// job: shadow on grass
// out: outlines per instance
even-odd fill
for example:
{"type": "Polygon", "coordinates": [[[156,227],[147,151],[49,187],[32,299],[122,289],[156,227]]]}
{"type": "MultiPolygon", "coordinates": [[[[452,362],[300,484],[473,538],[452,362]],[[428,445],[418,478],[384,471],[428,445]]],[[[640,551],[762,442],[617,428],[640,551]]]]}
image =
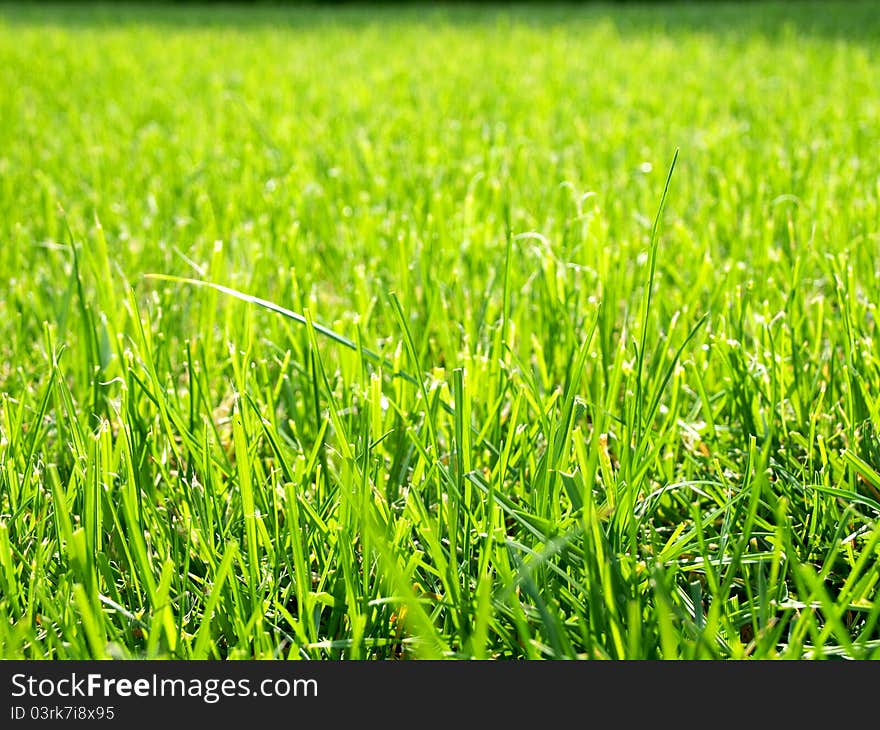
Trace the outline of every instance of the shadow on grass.
{"type": "Polygon", "coordinates": [[[613,24],[621,34],[660,34],[672,36],[693,33],[710,33],[729,40],[762,36],[771,39],[785,33],[874,45],[880,41],[880,4],[875,0],[698,0],[694,2],[488,2],[341,2],[308,3],[292,1],[273,3],[244,3],[48,2],[0,2],[0,22],[15,26],[54,26],[89,29],[124,26],[141,26],[187,28],[294,28],[306,30],[330,26],[355,30],[372,25],[410,24],[487,27],[513,23],[537,27],[575,27],[604,21],[613,24]]]}

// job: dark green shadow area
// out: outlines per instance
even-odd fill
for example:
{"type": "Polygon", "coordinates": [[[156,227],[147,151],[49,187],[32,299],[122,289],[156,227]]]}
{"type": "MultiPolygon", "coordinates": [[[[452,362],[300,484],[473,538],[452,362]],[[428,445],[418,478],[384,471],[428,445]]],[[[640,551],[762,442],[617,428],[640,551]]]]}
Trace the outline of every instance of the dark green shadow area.
{"type": "Polygon", "coordinates": [[[329,26],[357,29],[374,25],[421,24],[484,26],[519,24],[541,27],[573,27],[601,22],[611,23],[621,34],[660,34],[674,37],[679,34],[710,33],[730,41],[761,36],[771,39],[784,34],[872,45],[880,40],[880,4],[874,0],[744,0],[722,1],[700,0],[696,2],[592,2],[570,3],[540,2],[489,3],[469,2],[315,2],[246,3],[28,2],[0,2],[0,22],[13,25],[59,26],[73,29],[140,25],[176,28],[207,27],[237,29],[267,27],[308,29],[329,26]]]}

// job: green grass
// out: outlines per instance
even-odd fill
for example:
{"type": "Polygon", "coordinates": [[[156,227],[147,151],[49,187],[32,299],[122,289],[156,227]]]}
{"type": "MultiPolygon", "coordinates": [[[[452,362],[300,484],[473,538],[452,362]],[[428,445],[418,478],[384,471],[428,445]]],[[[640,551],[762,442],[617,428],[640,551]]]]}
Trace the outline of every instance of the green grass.
{"type": "Polygon", "coordinates": [[[880,5],[858,1],[622,6],[251,8],[0,5],[0,654],[5,657],[344,658],[867,658],[880,651],[880,434],[880,342],[876,322],[880,283],[880,5]]]}

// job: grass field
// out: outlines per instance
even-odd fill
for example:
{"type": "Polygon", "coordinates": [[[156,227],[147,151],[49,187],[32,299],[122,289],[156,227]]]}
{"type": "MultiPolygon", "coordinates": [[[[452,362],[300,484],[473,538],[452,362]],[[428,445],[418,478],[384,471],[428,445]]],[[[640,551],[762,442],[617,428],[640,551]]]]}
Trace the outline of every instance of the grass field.
{"type": "Polygon", "coordinates": [[[29,658],[811,658],[880,656],[880,433],[880,343],[876,320],[880,281],[880,3],[753,3],[292,8],[0,4],[0,656],[29,658]]]}

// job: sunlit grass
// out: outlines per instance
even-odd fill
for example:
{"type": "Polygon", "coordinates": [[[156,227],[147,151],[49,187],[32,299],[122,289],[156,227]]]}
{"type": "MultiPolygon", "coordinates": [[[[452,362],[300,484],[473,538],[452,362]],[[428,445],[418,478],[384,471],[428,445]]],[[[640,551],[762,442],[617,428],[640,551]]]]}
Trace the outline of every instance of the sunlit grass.
{"type": "Polygon", "coordinates": [[[880,241],[880,17],[875,3],[707,3],[703,5],[331,8],[0,5],[0,654],[6,657],[321,658],[771,658],[871,657],[880,645],[877,560],[880,504],[880,349],[876,329],[880,241]]]}

